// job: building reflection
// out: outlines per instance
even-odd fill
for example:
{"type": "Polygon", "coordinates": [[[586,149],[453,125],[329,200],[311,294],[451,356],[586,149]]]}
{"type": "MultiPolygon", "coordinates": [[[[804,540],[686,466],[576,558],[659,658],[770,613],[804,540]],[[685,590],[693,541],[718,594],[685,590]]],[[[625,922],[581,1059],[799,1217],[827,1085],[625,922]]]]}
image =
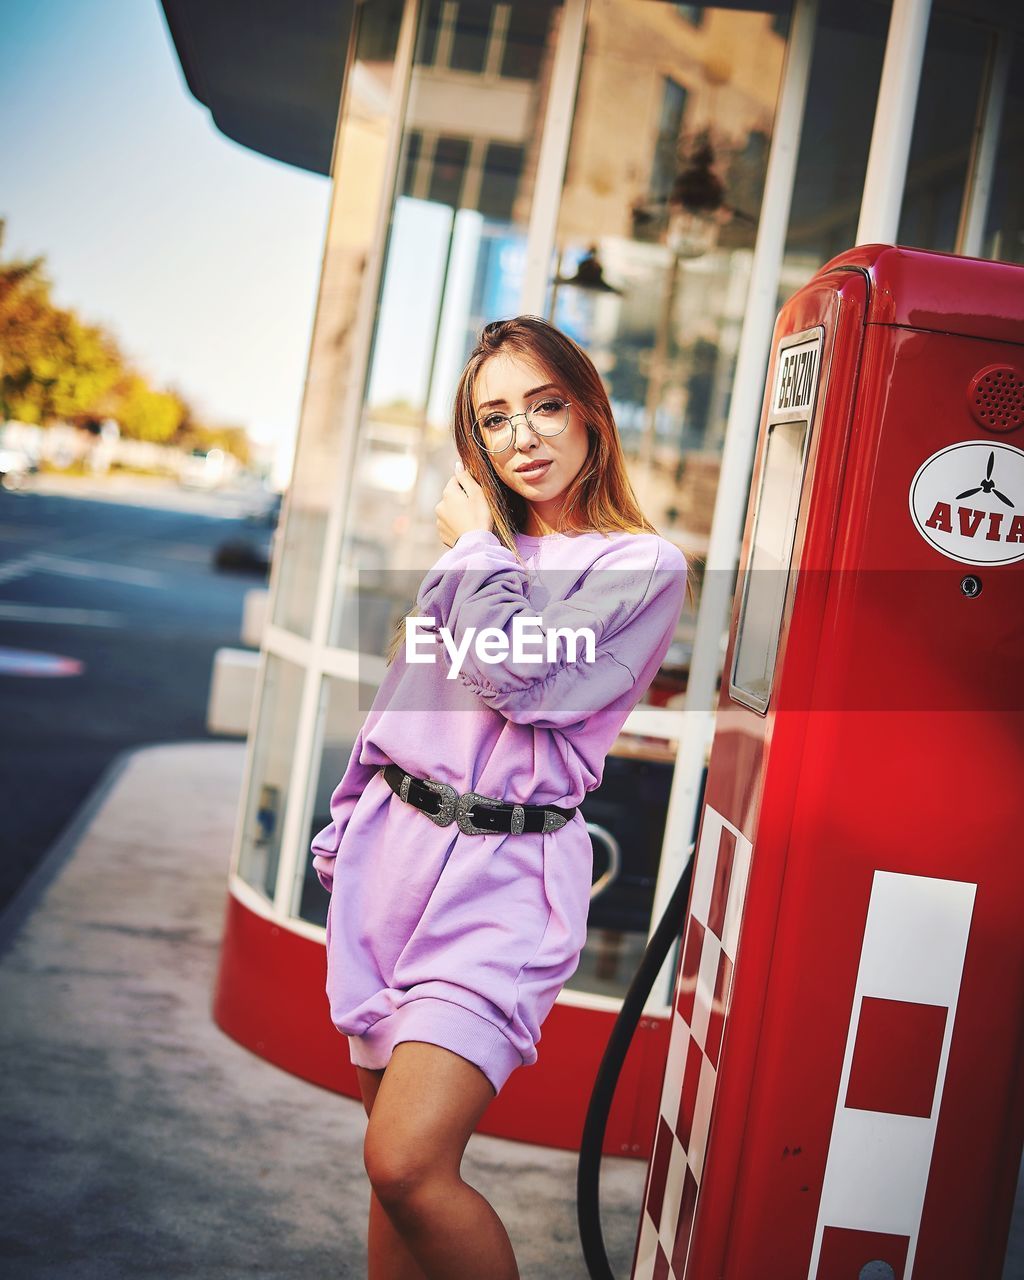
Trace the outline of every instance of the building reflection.
{"type": "MultiPolygon", "coordinates": [[[[766,14],[616,0],[591,6],[545,314],[587,349],[605,379],[638,493],[659,529],[698,559],[706,546],[733,368],[785,41],[781,20],[766,14]],[[581,287],[575,273],[593,252],[608,288],[581,287]]],[[[561,6],[432,5],[425,6],[414,63],[362,428],[355,500],[350,511],[350,544],[365,564],[372,556],[361,544],[367,537],[379,548],[376,563],[402,569],[428,564],[437,547],[432,509],[454,463],[449,410],[455,381],[478,329],[492,317],[517,311],[545,103],[561,6]]]]}

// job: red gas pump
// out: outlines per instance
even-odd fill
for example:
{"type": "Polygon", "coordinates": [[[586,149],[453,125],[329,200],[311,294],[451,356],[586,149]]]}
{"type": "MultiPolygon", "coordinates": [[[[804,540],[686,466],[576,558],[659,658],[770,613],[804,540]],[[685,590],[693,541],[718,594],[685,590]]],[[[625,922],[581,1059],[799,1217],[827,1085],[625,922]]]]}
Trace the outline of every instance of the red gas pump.
{"type": "Polygon", "coordinates": [[[837,256],[787,303],[775,326],[736,595],[675,990],[673,1026],[632,1271],[633,1280],[844,1280],[848,1277],[999,1280],[1024,1139],[1024,802],[1024,267],[874,244],[837,256]]]}

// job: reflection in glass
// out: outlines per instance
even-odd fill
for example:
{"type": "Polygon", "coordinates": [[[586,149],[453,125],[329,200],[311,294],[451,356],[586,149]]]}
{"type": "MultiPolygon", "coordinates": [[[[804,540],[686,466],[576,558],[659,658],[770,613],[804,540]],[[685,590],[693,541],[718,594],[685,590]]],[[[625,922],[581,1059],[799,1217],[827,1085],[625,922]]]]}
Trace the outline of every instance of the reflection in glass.
{"type": "Polygon", "coordinates": [[[591,9],[546,311],[550,319],[586,348],[605,379],[639,501],[656,528],[697,559],[706,553],[734,369],[785,45],[771,14],[621,0],[591,9]]]}
{"type": "Polygon", "coordinates": [[[287,794],[295,752],[297,724],[304,676],[303,669],[271,653],[267,659],[257,727],[253,739],[253,760],[243,828],[238,873],[243,880],[270,900],[274,898],[283,818],[283,805],[287,794]]]}
{"type": "Polygon", "coordinates": [[[899,244],[945,252],[955,252],[989,45],[987,34],[972,23],[933,11],[930,20],[897,238],[899,244]]]}
{"type": "Polygon", "coordinates": [[[989,209],[981,252],[984,257],[1015,263],[1024,263],[1024,166],[1020,159],[1024,151],[1024,39],[1017,38],[1011,59],[993,172],[989,209]]]}
{"type": "Polygon", "coordinates": [[[889,8],[881,4],[847,5],[827,2],[821,9],[816,33],[779,290],[778,307],[827,261],[855,244],[888,28],[889,8]]]}
{"type": "Polygon", "coordinates": [[[394,71],[394,56],[402,5],[393,1],[358,6],[355,56],[346,76],[342,117],[334,155],[332,198],[293,472],[286,504],[272,621],[303,636],[311,635],[328,515],[346,478],[342,464],[346,427],[342,417],[348,385],[361,371],[353,368],[352,354],[358,302],[378,220],[387,152],[389,98],[394,71]]]}
{"type": "MultiPolygon", "coordinates": [[[[733,379],[786,42],[771,14],[618,0],[591,9],[544,314],[588,351],[606,384],[639,503],[660,534],[680,544],[690,561],[706,556],[733,379]]],[[[585,814],[617,838],[621,860],[615,877],[591,904],[587,942],[571,990],[622,997],[646,943],[664,828],[641,832],[635,825],[638,808],[664,823],[675,753],[670,747],[664,759],[617,759],[610,755],[601,789],[587,797],[585,814]],[[640,807],[628,802],[641,793],[650,798],[640,807]],[[621,778],[621,798],[616,794],[616,765],[621,778]]],[[[683,684],[692,649],[696,613],[686,609],[663,667],[683,684]]],[[[593,833],[596,877],[607,862],[607,838],[593,833]]]]}
{"type": "Polygon", "coordinates": [[[444,550],[437,536],[434,510],[455,463],[450,404],[458,378],[479,329],[492,318],[518,312],[528,224],[552,56],[562,9],[557,4],[445,4],[422,5],[372,348],[329,642],[347,649],[358,634],[377,656],[383,654],[394,622],[411,604],[394,586],[410,576],[383,570],[428,568],[444,550]],[[376,605],[380,633],[368,634],[365,620],[376,605]],[[379,599],[366,599],[374,573],[381,586],[379,599]]]}
{"type": "MultiPolygon", "coordinates": [[[[855,244],[888,28],[890,6],[877,3],[849,5],[827,0],[820,9],[778,299],[779,306],[826,262],[855,244]]],[[[955,251],[994,32],[961,17],[934,11],[930,20],[897,242],[947,253],[955,251]]],[[[1024,260],[1024,183],[1018,158],[1024,125],[1024,62],[1018,50],[1012,62],[982,253],[984,257],[1024,260]]]]}

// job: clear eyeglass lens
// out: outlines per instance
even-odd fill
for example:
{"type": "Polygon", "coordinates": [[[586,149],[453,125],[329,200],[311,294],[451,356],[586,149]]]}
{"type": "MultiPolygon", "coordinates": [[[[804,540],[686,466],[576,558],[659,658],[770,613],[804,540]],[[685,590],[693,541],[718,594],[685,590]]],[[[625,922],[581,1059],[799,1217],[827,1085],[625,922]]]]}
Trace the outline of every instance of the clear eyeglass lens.
{"type": "MultiPolygon", "coordinates": [[[[513,441],[513,427],[508,415],[493,413],[484,416],[474,424],[473,431],[478,442],[489,452],[499,452],[507,448],[513,441]]],[[[527,419],[534,431],[542,435],[557,435],[566,425],[568,414],[568,404],[560,399],[550,398],[539,401],[527,411],[527,419]]]]}

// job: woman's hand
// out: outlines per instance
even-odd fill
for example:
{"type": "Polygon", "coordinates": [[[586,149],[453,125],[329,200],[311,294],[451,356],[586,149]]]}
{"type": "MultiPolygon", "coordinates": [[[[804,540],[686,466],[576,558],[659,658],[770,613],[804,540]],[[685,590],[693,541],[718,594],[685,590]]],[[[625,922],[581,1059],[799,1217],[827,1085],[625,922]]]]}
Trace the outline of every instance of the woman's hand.
{"type": "Polygon", "coordinates": [[[455,473],[445,486],[441,499],[435,508],[439,535],[444,545],[451,548],[461,534],[475,530],[493,532],[493,518],[483,489],[464,467],[461,460],[456,460],[455,473]]]}

